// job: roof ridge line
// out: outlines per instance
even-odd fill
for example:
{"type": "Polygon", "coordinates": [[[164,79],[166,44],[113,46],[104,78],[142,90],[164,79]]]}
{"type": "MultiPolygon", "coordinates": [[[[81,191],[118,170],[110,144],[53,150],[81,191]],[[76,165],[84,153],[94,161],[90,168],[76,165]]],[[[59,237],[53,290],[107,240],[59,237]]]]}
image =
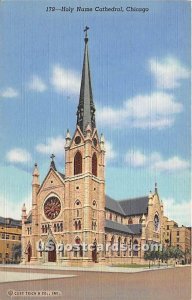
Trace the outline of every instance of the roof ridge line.
{"type": "Polygon", "coordinates": [[[148,198],[148,195],[146,195],[144,196],[136,197],[128,199],[117,200],[115,200],[119,202],[128,201],[139,199],[144,198],[148,198]]]}

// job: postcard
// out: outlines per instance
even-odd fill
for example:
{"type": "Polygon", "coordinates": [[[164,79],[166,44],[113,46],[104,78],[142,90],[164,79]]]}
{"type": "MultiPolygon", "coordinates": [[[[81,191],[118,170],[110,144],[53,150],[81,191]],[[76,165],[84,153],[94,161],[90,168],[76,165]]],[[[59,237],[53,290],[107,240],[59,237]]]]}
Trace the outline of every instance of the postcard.
{"type": "Polygon", "coordinates": [[[11,299],[97,299],[164,300],[191,300],[191,246],[190,133],[191,127],[190,106],[191,29],[190,24],[191,10],[190,1],[85,1],[34,1],[5,1],[0,1],[0,34],[1,38],[0,53],[0,137],[1,147],[0,170],[0,300],[11,299]]]}

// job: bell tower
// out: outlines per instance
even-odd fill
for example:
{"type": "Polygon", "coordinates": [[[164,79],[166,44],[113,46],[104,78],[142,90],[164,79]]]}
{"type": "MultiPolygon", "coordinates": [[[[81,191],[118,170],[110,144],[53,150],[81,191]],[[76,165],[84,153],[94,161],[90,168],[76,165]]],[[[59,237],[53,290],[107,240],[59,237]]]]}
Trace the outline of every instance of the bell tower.
{"type": "MultiPolygon", "coordinates": [[[[83,65],[79,101],[77,112],[77,118],[76,129],[72,138],[68,129],[66,136],[65,153],[65,216],[68,226],[68,237],[67,239],[69,243],[76,243],[77,240],[79,244],[104,244],[105,238],[104,228],[105,224],[105,177],[104,173],[105,167],[105,154],[104,139],[103,135],[99,136],[96,126],[95,115],[95,107],[93,98],[89,60],[88,43],[88,36],[87,32],[89,28],[86,25],[84,43],[85,41],[83,65]]],[[[85,260],[100,260],[104,258],[104,251],[97,256],[91,251],[81,251],[75,254],[73,251],[69,254],[71,259],[80,256],[85,260]]]]}

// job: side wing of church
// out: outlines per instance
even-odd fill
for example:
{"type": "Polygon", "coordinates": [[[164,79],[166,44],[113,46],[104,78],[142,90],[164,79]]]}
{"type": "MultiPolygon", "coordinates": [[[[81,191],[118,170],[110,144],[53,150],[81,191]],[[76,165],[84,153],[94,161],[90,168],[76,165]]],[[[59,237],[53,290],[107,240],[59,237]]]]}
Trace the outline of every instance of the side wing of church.
{"type": "Polygon", "coordinates": [[[99,135],[96,127],[95,112],[92,90],[89,61],[87,29],[86,31],[83,66],[79,100],[77,111],[77,120],[75,133],[71,136],[67,130],[65,148],[65,174],[58,171],[54,161],[54,155],[51,156],[50,168],[43,182],[39,183],[39,171],[36,163],[34,167],[32,186],[32,207],[28,215],[24,204],[22,210],[22,263],[43,263],[56,262],[60,264],[82,262],[82,263],[119,261],[126,262],[143,262],[144,252],[141,246],[147,243],[161,243],[162,239],[163,213],[163,205],[159,198],[156,186],[154,193],[139,198],[117,201],[105,195],[105,144],[103,135],[99,135]],[[121,245],[128,246],[122,249],[121,245]]]}

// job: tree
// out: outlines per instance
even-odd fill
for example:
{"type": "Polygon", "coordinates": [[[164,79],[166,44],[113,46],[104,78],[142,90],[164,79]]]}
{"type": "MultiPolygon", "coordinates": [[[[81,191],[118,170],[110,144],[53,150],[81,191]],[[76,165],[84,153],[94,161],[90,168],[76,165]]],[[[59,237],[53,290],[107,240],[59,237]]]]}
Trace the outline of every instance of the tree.
{"type": "Polygon", "coordinates": [[[150,268],[151,254],[151,252],[149,248],[148,250],[144,252],[144,259],[149,261],[149,268],[150,268]]]}
{"type": "Polygon", "coordinates": [[[13,262],[20,262],[22,252],[21,245],[22,244],[15,244],[12,248],[12,256],[13,262]]]}
{"type": "Polygon", "coordinates": [[[160,256],[156,253],[159,252],[154,250],[148,249],[149,250],[145,251],[144,255],[144,259],[149,261],[149,269],[151,265],[150,263],[152,262],[150,261],[155,262],[155,260],[160,256]]]}
{"type": "Polygon", "coordinates": [[[173,247],[172,250],[172,256],[175,260],[175,262],[177,258],[178,260],[184,257],[184,254],[182,250],[176,247],[173,247]]]}

